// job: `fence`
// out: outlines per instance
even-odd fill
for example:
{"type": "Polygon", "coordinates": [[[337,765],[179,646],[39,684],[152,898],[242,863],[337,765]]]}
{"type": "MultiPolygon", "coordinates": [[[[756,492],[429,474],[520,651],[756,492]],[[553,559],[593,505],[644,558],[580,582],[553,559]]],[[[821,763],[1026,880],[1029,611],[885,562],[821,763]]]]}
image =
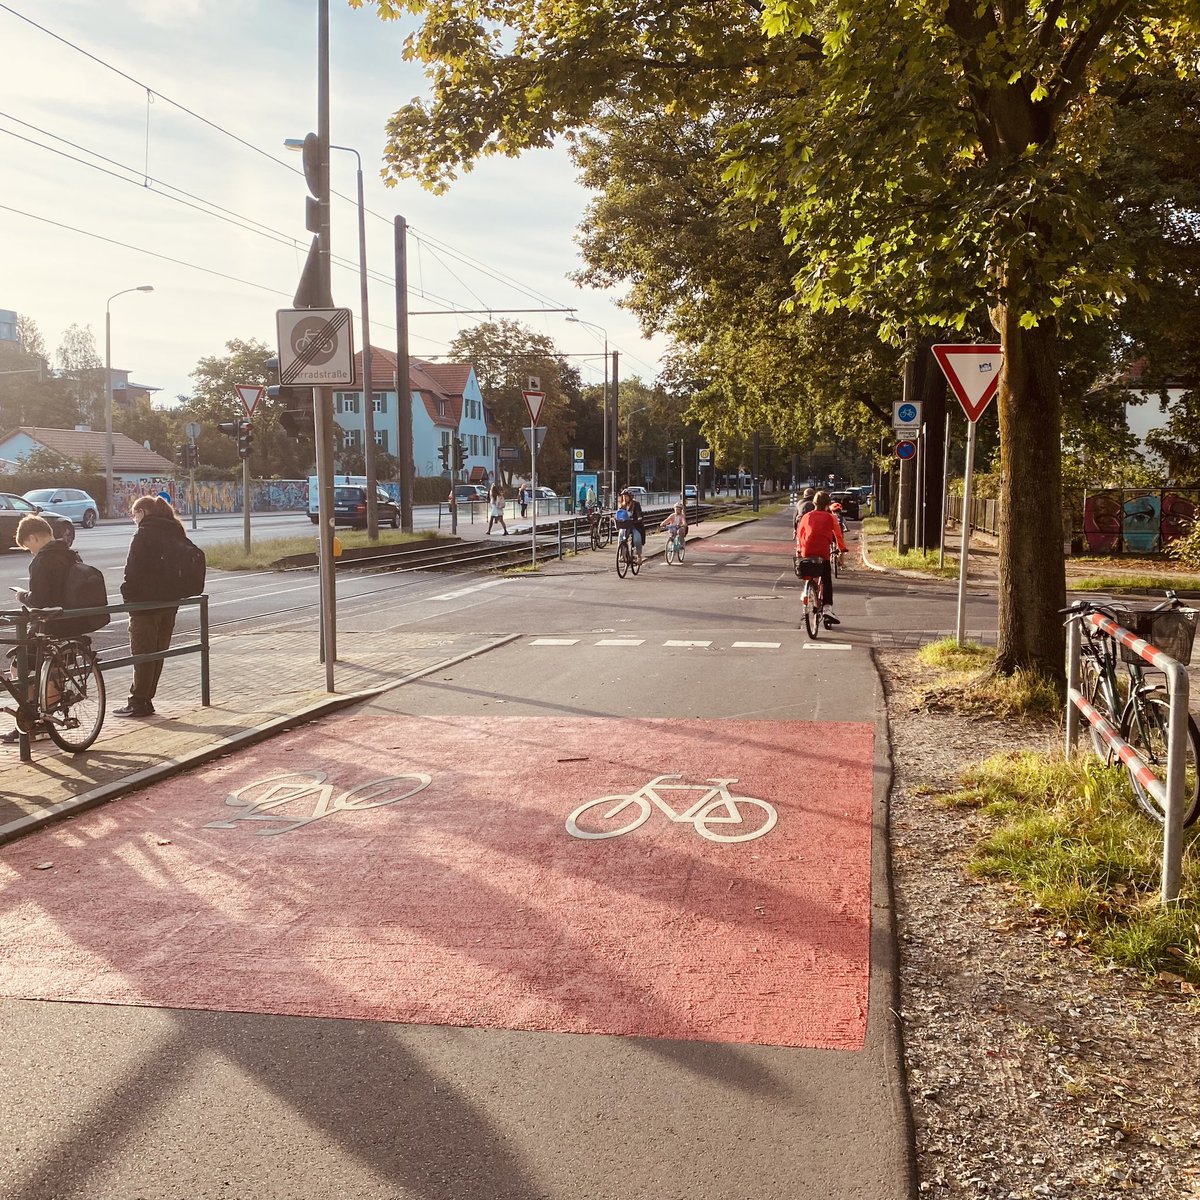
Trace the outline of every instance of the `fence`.
{"type": "MultiPolygon", "coordinates": [[[[971,505],[971,528],[998,536],[1001,510],[1000,501],[996,499],[973,498],[971,505]]],[[[962,522],[962,495],[951,495],[947,497],[946,512],[947,521],[962,522]]]]}

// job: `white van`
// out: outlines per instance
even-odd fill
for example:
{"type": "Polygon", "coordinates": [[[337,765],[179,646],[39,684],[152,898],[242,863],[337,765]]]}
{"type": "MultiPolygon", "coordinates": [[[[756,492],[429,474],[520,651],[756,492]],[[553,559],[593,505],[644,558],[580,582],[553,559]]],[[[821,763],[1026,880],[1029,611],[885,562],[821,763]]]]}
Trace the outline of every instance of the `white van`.
{"type": "MultiPolygon", "coordinates": [[[[334,524],[365,528],[367,523],[366,514],[366,480],[365,476],[334,475],[334,524]]],[[[401,520],[399,503],[377,484],[376,488],[378,520],[380,525],[389,525],[399,529],[401,520]]],[[[309,477],[308,513],[311,522],[315,525],[319,520],[319,488],[318,479],[315,475],[309,477]]]]}

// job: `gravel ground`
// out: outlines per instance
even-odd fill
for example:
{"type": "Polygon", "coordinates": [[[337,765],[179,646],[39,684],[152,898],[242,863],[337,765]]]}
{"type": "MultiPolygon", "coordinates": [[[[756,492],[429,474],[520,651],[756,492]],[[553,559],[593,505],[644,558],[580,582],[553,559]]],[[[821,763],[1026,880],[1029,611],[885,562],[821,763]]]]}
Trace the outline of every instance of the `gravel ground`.
{"type": "Polygon", "coordinates": [[[911,691],[926,672],[909,651],[881,650],[876,653],[885,685],[896,766],[890,817],[901,965],[902,1017],[922,1197],[1106,1198],[1130,1195],[1156,1200],[1200,1197],[1200,1001],[1155,988],[1095,962],[1062,930],[1038,919],[1011,889],[971,878],[965,864],[988,819],[973,811],[943,808],[930,793],[956,785],[960,769],[1001,749],[1058,747],[1057,730],[964,719],[953,712],[916,709],[911,691]]]}

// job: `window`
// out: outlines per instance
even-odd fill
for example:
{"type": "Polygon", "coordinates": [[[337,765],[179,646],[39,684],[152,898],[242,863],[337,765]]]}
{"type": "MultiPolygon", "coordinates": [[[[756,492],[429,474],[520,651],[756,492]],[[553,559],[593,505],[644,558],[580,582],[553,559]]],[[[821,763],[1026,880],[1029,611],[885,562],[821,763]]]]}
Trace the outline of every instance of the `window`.
{"type": "Polygon", "coordinates": [[[373,393],[373,412],[384,415],[387,411],[387,393],[373,393]]]}
{"type": "Polygon", "coordinates": [[[361,447],[362,443],[362,433],[358,430],[343,430],[342,445],[342,449],[353,449],[361,447]]]}
{"type": "Polygon", "coordinates": [[[388,431],[385,429],[381,430],[377,429],[374,433],[375,444],[385,452],[388,452],[388,431]]]}
{"type": "Polygon", "coordinates": [[[445,417],[446,413],[446,406],[444,398],[439,398],[437,403],[438,405],[438,413],[439,417],[445,417]]]}

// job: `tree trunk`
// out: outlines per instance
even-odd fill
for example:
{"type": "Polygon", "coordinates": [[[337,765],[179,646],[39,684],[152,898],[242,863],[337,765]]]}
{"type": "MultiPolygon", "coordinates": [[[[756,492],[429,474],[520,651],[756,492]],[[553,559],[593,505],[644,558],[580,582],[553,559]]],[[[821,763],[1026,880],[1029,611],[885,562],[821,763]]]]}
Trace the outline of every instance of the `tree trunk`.
{"type": "Polygon", "coordinates": [[[996,671],[1008,675],[1021,668],[1034,671],[1062,685],[1064,674],[1064,628],[1057,610],[1065,606],[1065,574],[1061,530],[1061,442],[1057,334],[1051,325],[1027,330],[1019,328],[1017,312],[1002,308],[996,314],[1004,352],[998,397],[1001,452],[998,647],[996,671]]]}

